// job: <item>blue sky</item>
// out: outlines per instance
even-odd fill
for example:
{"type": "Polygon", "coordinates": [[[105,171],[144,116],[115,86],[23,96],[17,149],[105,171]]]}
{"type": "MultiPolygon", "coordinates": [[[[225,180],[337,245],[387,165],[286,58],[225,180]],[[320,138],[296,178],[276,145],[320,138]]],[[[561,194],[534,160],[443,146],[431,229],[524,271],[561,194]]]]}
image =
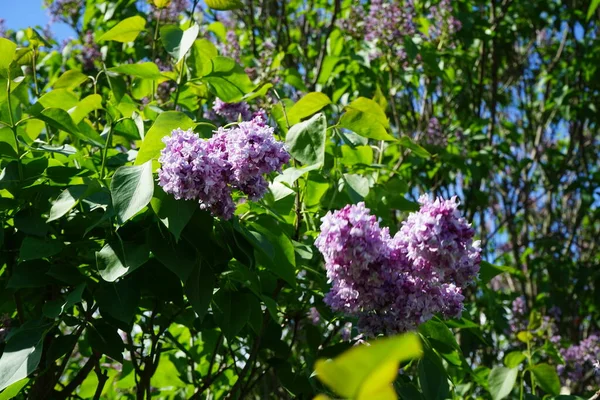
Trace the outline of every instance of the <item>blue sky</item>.
{"type": "MultiPolygon", "coordinates": [[[[39,25],[44,28],[50,21],[47,10],[43,8],[43,0],[0,0],[0,18],[5,19],[6,28],[16,30],[31,26],[39,25]]],[[[74,36],[72,29],[65,24],[59,23],[53,23],[51,30],[58,42],[70,36],[74,36]]]]}

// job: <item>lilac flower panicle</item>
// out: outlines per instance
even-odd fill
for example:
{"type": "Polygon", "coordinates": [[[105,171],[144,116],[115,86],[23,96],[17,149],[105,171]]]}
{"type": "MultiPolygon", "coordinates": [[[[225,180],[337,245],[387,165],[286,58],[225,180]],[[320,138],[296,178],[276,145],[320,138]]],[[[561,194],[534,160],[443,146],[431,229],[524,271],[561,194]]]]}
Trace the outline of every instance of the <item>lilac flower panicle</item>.
{"type": "Polygon", "coordinates": [[[198,200],[202,209],[209,209],[215,214],[228,218],[233,215],[234,207],[229,188],[227,184],[230,173],[230,166],[222,151],[215,151],[214,143],[200,138],[190,130],[186,131],[178,129],[173,131],[171,135],[162,139],[166,146],[162,151],[159,160],[161,167],[158,171],[159,184],[166,193],[170,193],[177,199],[198,200]]]}
{"type": "Polygon", "coordinates": [[[153,4],[151,5],[152,9],[151,18],[157,20],[160,18],[161,23],[177,23],[181,14],[190,8],[191,4],[189,0],[172,0],[167,6],[161,10],[154,6],[153,4]]]}
{"type": "Polygon", "coordinates": [[[283,164],[289,162],[289,155],[281,142],[276,141],[273,135],[273,129],[259,116],[254,119],[229,129],[220,128],[211,139],[201,139],[192,131],[174,130],[171,135],[162,139],[166,146],[161,152],[159,160],[161,167],[158,172],[159,183],[165,192],[173,195],[176,199],[197,200],[201,208],[210,210],[214,215],[227,219],[231,218],[235,210],[235,205],[232,198],[232,189],[239,189],[253,201],[262,198],[268,189],[268,184],[263,175],[280,170],[283,164]]]}
{"type": "Polygon", "coordinates": [[[211,120],[215,120],[220,117],[229,122],[237,122],[241,118],[242,121],[248,121],[252,119],[253,115],[247,102],[227,103],[218,98],[217,97],[213,103],[212,109],[205,113],[205,117],[211,120]]]}
{"type": "Polygon", "coordinates": [[[319,312],[316,307],[311,307],[308,313],[308,316],[310,320],[313,325],[319,325],[319,324],[321,320],[321,316],[319,312]]]}
{"type": "Polygon", "coordinates": [[[5,19],[1,18],[0,19],[0,37],[5,37],[6,35],[6,30],[5,19]]]}
{"type": "Polygon", "coordinates": [[[70,24],[77,21],[81,15],[84,4],[83,0],[54,0],[52,1],[46,0],[45,5],[48,9],[48,13],[50,14],[52,22],[63,22],[70,24]]]}
{"type": "Polygon", "coordinates": [[[395,238],[402,250],[415,267],[415,272],[425,279],[438,279],[442,281],[451,281],[462,287],[470,283],[477,277],[481,256],[480,241],[473,241],[474,231],[471,226],[460,214],[455,196],[448,200],[437,199],[433,201],[423,194],[419,200],[421,207],[419,211],[410,214],[395,238]]]}
{"type": "Polygon", "coordinates": [[[426,143],[434,146],[443,147],[447,146],[447,139],[444,134],[438,119],[436,117],[432,117],[429,121],[428,124],[425,137],[423,138],[426,143]]]}
{"type": "Polygon", "coordinates": [[[411,214],[397,235],[391,238],[387,228],[381,228],[377,220],[362,203],[346,206],[340,210],[328,213],[322,220],[321,231],[314,244],[323,255],[328,279],[332,287],[325,297],[325,302],[334,310],[359,319],[358,328],[367,335],[374,336],[380,333],[391,334],[412,329],[438,313],[447,318],[459,316],[462,312],[464,297],[461,290],[476,277],[480,260],[478,246],[472,239],[473,233],[469,225],[457,214],[455,198],[450,201],[437,200],[433,202],[426,197],[421,197],[421,211],[411,214]]]}
{"type": "Polygon", "coordinates": [[[82,63],[84,71],[90,71],[95,70],[95,61],[102,59],[102,55],[98,46],[95,42],[92,31],[88,30],[85,34],[83,40],[83,46],[81,52],[82,63]]]}
{"type": "MultiPolygon", "coordinates": [[[[566,385],[569,382],[582,382],[589,372],[597,370],[597,361],[600,356],[600,335],[597,333],[593,333],[578,343],[561,350],[561,355],[565,361],[565,365],[559,365],[557,370],[566,385]]],[[[595,386],[600,385],[600,375],[596,374],[592,377],[595,386]]]]}

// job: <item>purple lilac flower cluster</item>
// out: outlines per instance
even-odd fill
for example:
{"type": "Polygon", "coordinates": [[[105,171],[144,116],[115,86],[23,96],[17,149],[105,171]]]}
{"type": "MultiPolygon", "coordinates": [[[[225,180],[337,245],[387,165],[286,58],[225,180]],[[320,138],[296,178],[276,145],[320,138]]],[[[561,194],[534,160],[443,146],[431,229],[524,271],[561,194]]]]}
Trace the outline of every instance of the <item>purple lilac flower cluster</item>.
{"type": "Polygon", "coordinates": [[[81,53],[82,64],[84,71],[91,71],[95,70],[95,61],[101,60],[102,54],[97,44],[95,43],[92,31],[88,30],[85,34],[83,40],[83,45],[81,53]]]}
{"type": "Polygon", "coordinates": [[[561,354],[565,361],[565,365],[559,365],[557,370],[566,385],[568,381],[572,382],[582,382],[589,374],[593,374],[592,378],[596,385],[600,385],[600,375],[595,374],[597,360],[600,358],[600,334],[595,333],[590,335],[585,339],[581,341],[577,344],[561,350],[561,354]]]}
{"type": "MultiPolygon", "coordinates": [[[[172,80],[168,80],[157,85],[156,95],[160,103],[163,104],[168,103],[171,97],[172,93],[174,93],[177,87],[176,82],[172,80]]],[[[167,61],[157,58],[155,62],[161,72],[171,71],[171,66],[167,61]]]]}
{"type": "Polygon", "coordinates": [[[373,48],[379,48],[379,50],[372,51],[369,55],[372,60],[384,54],[390,54],[406,62],[406,54],[403,44],[403,38],[413,36],[416,32],[416,25],[413,19],[415,13],[413,1],[409,0],[402,2],[391,0],[371,0],[367,13],[361,4],[355,5],[351,10],[348,18],[340,20],[340,27],[345,28],[354,36],[364,36],[365,41],[371,44],[373,48]]]}
{"type": "Polygon", "coordinates": [[[273,128],[268,126],[260,115],[250,121],[242,122],[235,127],[226,129],[220,127],[213,137],[206,140],[200,138],[190,130],[186,131],[179,129],[173,131],[171,135],[162,139],[167,146],[162,150],[159,161],[162,165],[158,172],[160,186],[168,193],[173,194],[176,199],[197,200],[201,209],[209,209],[213,215],[228,219],[233,215],[235,208],[231,193],[234,188],[240,190],[252,200],[259,200],[266,192],[269,186],[263,175],[280,170],[282,165],[289,161],[289,155],[281,142],[276,141],[273,135],[273,128]]]}
{"type": "Polygon", "coordinates": [[[242,121],[248,121],[254,118],[254,115],[250,109],[249,104],[245,102],[231,103],[227,103],[218,98],[216,98],[211,109],[204,113],[205,118],[213,121],[222,119],[227,122],[236,122],[241,118],[242,121]]]}
{"type": "Polygon", "coordinates": [[[5,20],[2,18],[0,18],[0,37],[5,37],[6,35],[6,31],[5,20]]]}
{"type": "Polygon", "coordinates": [[[442,129],[438,119],[435,117],[433,117],[429,120],[427,128],[426,135],[423,140],[428,144],[435,146],[444,147],[447,145],[447,139],[442,131],[442,129]]]}
{"type": "MultiPolygon", "coordinates": [[[[429,32],[430,37],[437,39],[441,38],[444,34],[448,36],[452,36],[462,28],[461,22],[453,16],[452,7],[450,0],[441,0],[438,4],[434,5],[430,8],[430,19],[434,22],[430,25],[429,32]]],[[[452,41],[448,43],[452,46],[452,41]]]]}
{"type": "Polygon", "coordinates": [[[328,277],[332,286],[324,301],[333,309],[359,319],[358,328],[371,337],[380,333],[391,334],[412,329],[439,313],[446,317],[460,316],[463,306],[462,289],[474,280],[479,270],[480,256],[479,241],[473,241],[474,231],[459,213],[456,199],[431,201],[426,195],[419,199],[422,208],[417,212],[411,213],[399,232],[392,239],[387,228],[382,228],[363,203],[348,205],[340,210],[328,214],[322,219],[321,232],[315,243],[324,257],[328,277]]]}
{"type": "Polygon", "coordinates": [[[51,17],[52,22],[64,22],[68,24],[76,23],[81,15],[83,7],[83,0],[56,0],[50,1],[46,0],[45,4],[51,17]]]}

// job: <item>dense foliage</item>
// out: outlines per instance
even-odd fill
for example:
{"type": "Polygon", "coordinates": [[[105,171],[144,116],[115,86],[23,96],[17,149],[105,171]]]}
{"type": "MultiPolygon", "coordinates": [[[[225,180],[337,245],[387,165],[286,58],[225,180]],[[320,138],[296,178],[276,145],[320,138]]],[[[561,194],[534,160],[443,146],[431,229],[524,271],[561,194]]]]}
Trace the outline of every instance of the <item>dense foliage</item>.
{"type": "Polygon", "coordinates": [[[133,398],[246,398],[463,399],[574,399],[600,396],[600,307],[599,207],[600,2],[596,0],[431,0],[311,1],[238,0],[44,0],[52,21],[71,25],[75,37],[57,43],[51,26],[6,30],[0,17],[0,399],[133,398]]]}

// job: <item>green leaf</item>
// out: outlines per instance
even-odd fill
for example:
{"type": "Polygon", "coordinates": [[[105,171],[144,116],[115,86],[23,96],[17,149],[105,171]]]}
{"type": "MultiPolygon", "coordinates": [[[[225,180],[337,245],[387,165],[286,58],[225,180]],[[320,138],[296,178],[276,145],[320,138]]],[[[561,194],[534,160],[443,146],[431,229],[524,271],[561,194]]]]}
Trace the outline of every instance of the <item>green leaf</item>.
{"type": "Polygon", "coordinates": [[[372,341],[369,346],[356,346],[332,360],[319,359],[315,365],[315,372],[318,378],[338,395],[348,399],[390,398],[389,393],[395,394],[391,385],[397,374],[400,362],[422,357],[422,348],[418,336],[413,333],[408,333],[403,335],[372,341]],[[389,397],[376,397],[386,395],[389,397]]]}
{"type": "Polygon", "coordinates": [[[592,1],[588,9],[586,20],[589,21],[593,15],[600,4],[600,0],[592,0],[592,1]]]}
{"type": "Polygon", "coordinates": [[[53,87],[56,89],[73,89],[78,87],[85,82],[88,78],[88,76],[79,71],[75,70],[69,70],[64,73],[54,82],[53,87]]]}
{"type": "Polygon", "coordinates": [[[178,276],[181,281],[186,282],[198,263],[197,255],[194,248],[186,241],[182,240],[177,243],[171,243],[170,237],[164,237],[158,228],[154,228],[149,232],[148,242],[151,251],[154,255],[161,263],[178,276]]]}
{"type": "Polygon", "coordinates": [[[144,30],[146,22],[145,19],[139,16],[134,16],[121,21],[115,26],[95,41],[99,42],[107,40],[111,40],[124,43],[133,41],[136,39],[140,32],[144,30]]]}
{"type": "Polygon", "coordinates": [[[149,161],[141,165],[119,167],[113,176],[110,189],[112,198],[112,203],[116,213],[118,223],[122,225],[128,220],[148,205],[152,197],[154,189],[154,183],[152,171],[152,163],[149,161]]]}
{"type": "Polygon", "coordinates": [[[534,365],[530,370],[534,374],[535,380],[544,391],[549,394],[556,395],[560,393],[561,384],[555,368],[545,363],[534,365]]]}
{"type": "Polygon", "coordinates": [[[170,4],[172,0],[152,0],[153,3],[157,8],[162,9],[166,7],[170,4]]]}
{"type": "Polygon", "coordinates": [[[87,338],[91,347],[95,350],[112,358],[117,361],[122,362],[123,360],[124,343],[116,328],[101,318],[100,319],[94,320],[91,325],[87,327],[87,338]]]}
{"type": "Polygon", "coordinates": [[[103,316],[108,315],[111,317],[128,324],[131,322],[137,310],[140,297],[140,292],[138,287],[135,282],[130,279],[124,279],[115,283],[111,282],[103,283],[96,291],[94,295],[99,307],[100,311],[103,316]]]}
{"type": "Polygon", "coordinates": [[[191,27],[184,31],[177,26],[173,25],[166,25],[160,28],[160,34],[161,40],[165,48],[170,55],[175,58],[177,63],[182,60],[193,45],[199,33],[199,26],[195,24],[191,26],[191,27]]]}
{"type": "Polygon", "coordinates": [[[370,190],[370,186],[369,179],[362,175],[356,174],[343,174],[344,187],[350,198],[352,202],[356,203],[362,201],[368,194],[370,190]]]}
{"type": "Polygon", "coordinates": [[[0,391],[15,383],[25,378],[35,371],[40,361],[43,344],[43,336],[46,328],[37,320],[26,323],[19,328],[9,337],[0,360],[0,391]]]}
{"type": "Polygon", "coordinates": [[[71,108],[76,106],[78,102],[78,98],[72,91],[65,89],[55,89],[41,96],[37,102],[44,108],[58,108],[66,111],[71,108]]]}
{"type": "Polygon", "coordinates": [[[515,268],[506,266],[497,266],[490,263],[482,259],[481,263],[479,277],[482,283],[487,283],[493,279],[496,276],[502,273],[507,273],[512,274],[519,273],[515,268]]]}
{"type": "Polygon", "coordinates": [[[192,66],[195,72],[195,76],[204,76],[211,72],[212,65],[210,60],[218,56],[218,51],[214,44],[209,39],[197,39],[194,43],[192,50],[188,59],[192,66]]]}
{"type": "Polygon", "coordinates": [[[203,319],[207,311],[211,301],[216,282],[215,275],[208,264],[200,262],[193,270],[188,279],[185,281],[184,288],[185,293],[194,311],[200,320],[203,319]]]}
{"type": "Polygon", "coordinates": [[[449,396],[449,387],[447,374],[441,360],[437,354],[430,350],[426,350],[424,357],[419,362],[418,369],[419,383],[423,394],[426,400],[446,400],[449,396]]]}
{"type": "Polygon", "coordinates": [[[57,239],[44,239],[28,236],[22,242],[19,253],[19,257],[21,261],[32,260],[51,257],[61,252],[64,246],[63,242],[57,239]]]}
{"type": "Polygon", "coordinates": [[[0,400],[10,400],[16,398],[20,391],[28,384],[30,380],[28,379],[21,379],[21,380],[12,384],[8,387],[1,393],[0,394],[0,400]]]}
{"type": "Polygon", "coordinates": [[[313,115],[331,103],[331,101],[326,94],[319,92],[312,92],[307,94],[289,109],[288,113],[288,117],[290,125],[296,124],[303,119],[313,115]]]}
{"type": "Polygon", "coordinates": [[[11,41],[4,38],[0,38],[0,73],[2,76],[6,76],[6,70],[8,70],[15,56],[16,52],[17,45],[11,41]]]}
{"type": "Polygon", "coordinates": [[[239,0],[205,0],[205,4],[212,9],[217,10],[225,11],[226,10],[231,10],[241,8],[245,5],[239,0]]]}
{"type": "Polygon", "coordinates": [[[130,64],[123,64],[109,69],[110,72],[118,73],[144,79],[157,80],[163,77],[157,65],[153,62],[142,62],[144,63],[130,64]]]}
{"type": "Polygon", "coordinates": [[[152,126],[148,131],[143,141],[135,162],[136,166],[142,164],[150,160],[158,159],[160,152],[165,146],[161,139],[165,136],[170,135],[173,130],[180,128],[184,130],[194,127],[195,123],[186,114],[176,111],[168,111],[160,114],[152,126]]]}
{"type": "Polygon", "coordinates": [[[495,367],[490,373],[488,379],[488,387],[493,400],[498,400],[503,399],[510,395],[517,379],[518,373],[518,368],[495,367]]]}
{"type": "Polygon", "coordinates": [[[152,208],[161,221],[169,230],[173,234],[177,240],[179,240],[181,233],[195,212],[199,207],[196,201],[177,200],[171,195],[166,195],[162,189],[157,191],[156,191],[151,203],[152,208]]]}
{"type": "Polygon", "coordinates": [[[236,102],[242,99],[244,95],[251,92],[254,88],[254,84],[250,80],[241,66],[236,63],[233,59],[221,56],[218,56],[210,60],[211,66],[210,71],[202,80],[208,84],[212,92],[225,102],[236,102]]]}
{"type": "Polygon", "coordinates": [[[93,94],[86,97],[77,104],[73,109],[69,110],[69,113],[76,124],[79,124],[87,115],[93,111],[97,110],[102,109],[102,97],[97,94],[93,94]]]}
{"type": "Polygon", "coordinates": [[[249,298],[253,294],[234,291],[230,291],[222,288],[214,295],[213,304],[213,311],[215,321],[227,339],[231,340],[236,336],[247,323],[249,319],[251,310],[251,301],[249,298]]]}
{"type": "Polygon", "coordinates": [[[526,356],[523,352],[519,351],[515,351],[508,353],[504,358],[504,363],[506,367],[511,368],[515,368],[519,366],[526,358],[526,356]]]}
{"type": "Polygon", "coordinates": [[[98,252],[96,252],[96,259],[97,267],[101,277],[106,281],[113,282],[125,275],[130,273],[144,264],[149,258],[149,246],[145,243],[141,244],[122,242],[117,242],[112,245],[108,243],[98,252]]]}
{"type": "Polygon", "coordinates": [[[380,107],[375,101],[362,97],[360,97],[346,107],[346,112],[340,117],[339,126],[350,130],[363,137],[379,140],[392,141],[396,139],[388,133],[389,123],[385,114],[380,107]]]}
{"type": "Polygon", "coordinates": [[[326,131],[327,123],[325,117],[321,112],[306,121],[297,123],[291,127],[286,136],[286,145],[291,155],[297,160],[306,165],[322,164],[324,161],[325,151],[326,131]]]}
{"type": "Polygon", "coordinates": [[[66,298],[60,298],[46,302],[43,307],[43,314],[49,318],[54,319],[61,315],[64,310],[68,309],[74,305],[81,302],[84,289],[86,286],[85,282],[77,286],[66,298]]]}
{"type": "Polygon", "coordinates": [[[404,136],[399,139],[399,144],[403,147],[410,149],[413,153],[419,157],[423,158],[427,158],[426,159],[431,157],[431,155],[426,149],[419,145],[413,142],[411,138],[407,136],[404,136]]]}
{"type": "Polygon", "coordinates": [[[53,203],[48,216],[47,222],[51,222],[60,218],[69,212],[79,201],[85,193],[88,187],[87,185],[76,185],[68,188],[63,191],[53,203]]]}
{"type": "Polygon", "coordinates": [[[51,126],[71,134],[79,139],[97,146],[104,147],[104,140],[97,134],[93,135],[86,132],[82,132],[75,124],[71,116],[64,110],[57,108],[49,108],[44,110],[34,117],[48,123],[51,126]]]}

